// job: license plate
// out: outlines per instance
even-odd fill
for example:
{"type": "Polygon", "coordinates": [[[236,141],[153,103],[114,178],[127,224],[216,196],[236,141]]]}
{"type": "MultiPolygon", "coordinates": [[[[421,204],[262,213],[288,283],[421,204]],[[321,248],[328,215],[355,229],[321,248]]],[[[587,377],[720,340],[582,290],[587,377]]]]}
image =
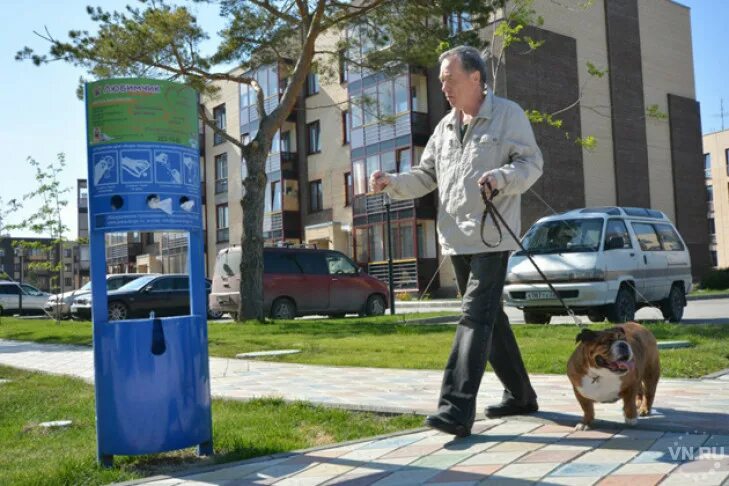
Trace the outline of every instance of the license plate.
{"type": "Polygon", "coordinates": [[[549,300],[555,298],[553,292],[549,291],[527,291],[525,296],[527,300],[549,300]]]}

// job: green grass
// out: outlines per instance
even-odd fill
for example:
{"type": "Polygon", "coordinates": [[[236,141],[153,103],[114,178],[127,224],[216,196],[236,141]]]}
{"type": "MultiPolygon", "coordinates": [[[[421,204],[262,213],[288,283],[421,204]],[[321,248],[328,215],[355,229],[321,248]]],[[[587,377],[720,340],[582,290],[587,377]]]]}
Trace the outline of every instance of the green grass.
{"type": "Polygon", "coordinates": [[[113,469],[102,469],[96,465],[96,449],[93,387],[80,380],[18,370],[0,366],[0,379],[12,380],[0,386],[0,484],[59,485],[82,484],[89,485],[128,480],[182,469],[186,467],[233,461],[264,455],[329,444],[419,427],[423,418],[410,415],[385,417],[381,415],[315,407],[302,403],[287,404],[280,400],[269,399],[246,402],[213,400],[213,411],[215,455],[209,458],[197,458],[192,449],[153,455],[117,457],[113,469]],[[37,427],[37,423],[61,419],[73,420],[73,426],[64,429],[48,430],[37,427]]]}
{"type": "MultiPolygon", "coordinates": [[[[281,321],[263,324],[252,322],[243,324],[219,322],[209,324],[209,347],[211,356],[231,357],[244,352],[280,349],[301,349],[301,353],[273,358],[270,360],[323,365],[421,369],[442,369],[449,353],[454,333],[454,326],[403,324],[401,320],[413,318],[399,315],[374,318],[281,321]]],[[[729,367],[729,326],[715,325],[680,325],[664,323],[646,323],[659,340],[688,340],[694,344],[693,348],[666,350],[661,352],[663,377],[698,377],[729,367]]],[[[566,363],[574,348],[574,339],[578,330],[574,325],[518,325],[513,327],[529,373],[566,373],[566,363]]],[[[51,321],[33,321],[4,318],[0,330],[0,338],[47,342],[91,344],[91,323],[64,322],[59,327],[51,321]]],[[[608,324],[590,325],[592,329],[605,328],[608,324]]]]}
{"type": "Polygon", "coordinates": [[[689,294],[689,296],[724,296],[729,297],[729,289],[718,290],[712,289],[700,289],[694,288],[689,294]]]}

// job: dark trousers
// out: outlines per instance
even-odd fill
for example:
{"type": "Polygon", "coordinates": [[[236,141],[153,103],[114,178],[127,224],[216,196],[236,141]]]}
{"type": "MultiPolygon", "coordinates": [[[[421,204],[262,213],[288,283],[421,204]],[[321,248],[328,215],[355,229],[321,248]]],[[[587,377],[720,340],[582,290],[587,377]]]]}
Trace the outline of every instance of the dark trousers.
{"type": "Polygon", "coordinates": [[[536,402],[536,394],[532,387],[507,316],[503,310],[501,299],[508,260],[508,252],[494,252],[469,255],[458,255],[451,257],[456,276],[458,288],[463,298],[462,308],[463,314],[458,324],[451,353],[444,372],[438,414],[446,420],[470,427],[475,419],[477,393],[488,361],[504,387],[503,400],[520,405],[536,402]]]}

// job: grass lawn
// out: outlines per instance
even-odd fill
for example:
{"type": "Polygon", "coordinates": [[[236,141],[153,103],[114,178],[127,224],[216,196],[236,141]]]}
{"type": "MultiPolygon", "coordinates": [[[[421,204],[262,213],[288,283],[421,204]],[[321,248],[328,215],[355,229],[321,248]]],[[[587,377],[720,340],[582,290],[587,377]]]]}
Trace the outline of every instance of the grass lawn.
{"type": "Polygon", "coordinates": [[[420,427],[423,418],[409,415],[387,417],[379,415],[316,407],[301,403],[288,404],[272,399],[243,402],[213,400],[213,409],[215,457],[197,458],[192,449],[146,456],[123,456],[115,458],[115,467],[107,470],[96,466],[96,450],[93,387],[77,379],[40,374],[0,366],[0,379],[12,380],[0,385],[0,465],[0,484],[68,485],[73,484],[93,485],[133,479],[182,469],[186,465],[207,465],[334,443],[420,427]],[[73,420],[70,428],[50,430],[38,428],[37,423],[61,419],[73,420]]]}
{"type": "Polygon", "coordinates": [[[720,290],[708,289],[693,289],[689,294],[689,296],[724,296],[729,297],[729,289],[720,290]]]}
{"type": "MultiPolygon", "coordinates": [[[[278,349],[300,349],[302,353],[270,359],[281,361],[325,365],[422,369],[442,369],[447,359],[454,333],[454,327],[446,325],[424,325],[402,324],[403,318],[413,320],[413,316],[401,315],[373,318],[362,318],[284,321],[262,324],[251,322],[243,324],[216,322],[209,324],[209,347],[211,356],[234,357],[237,353],[278,349]]],[[[646,323],[659,340],[689,340],[695,347],[661,351],[663,377],[698,377],[729,367],[729,326],[713,325],[680,325],[664,323],[646,323]]],[[[567,361],[573,349],[577,328],[573,325],[517,325],[513,328],[519,342],[528,372],[565,374],[567,361]]],[[[4,318],[0,328],[0,338],[48,342],[83,344],[91,344],[91,326],[89,322],[79,323],[65,321],[59,326],[50,321],[4,318]]],[[[588,326],[594,330],[610,326],[606,324],[588,326]]]]}

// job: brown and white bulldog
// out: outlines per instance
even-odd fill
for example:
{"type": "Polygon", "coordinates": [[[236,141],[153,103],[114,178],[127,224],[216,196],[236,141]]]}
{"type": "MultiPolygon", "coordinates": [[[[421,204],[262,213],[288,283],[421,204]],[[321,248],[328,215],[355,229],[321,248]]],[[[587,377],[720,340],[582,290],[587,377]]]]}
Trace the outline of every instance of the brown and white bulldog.
{"type": "Polygon", "coordinates": [[[622,399],[625,422],[630,425],[636,424],[638,411],[642,417],[650,414],[660,373],[659,356],[656,339],[649,330],[637,323],[632,322],[601,331],[583,330],[575,337],[578,345],[569,360],[567,370],[575,395],[583,410],[583,420],[576,426],[576,430],[586,430],[594,419],[594,402],[609,403],[622,399]]]}

